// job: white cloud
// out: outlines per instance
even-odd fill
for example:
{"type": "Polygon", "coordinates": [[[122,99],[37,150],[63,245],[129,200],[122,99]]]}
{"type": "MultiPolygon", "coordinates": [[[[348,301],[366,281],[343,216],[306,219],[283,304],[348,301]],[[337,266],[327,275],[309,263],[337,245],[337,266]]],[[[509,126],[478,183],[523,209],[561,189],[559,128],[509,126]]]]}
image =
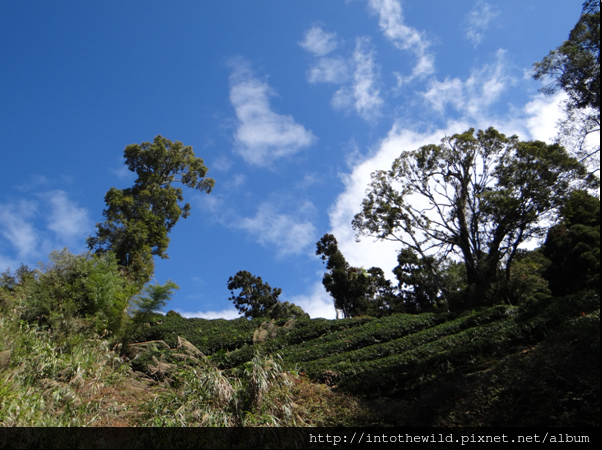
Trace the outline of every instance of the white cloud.
{"type": "MultiPolygon", "coordinates": [[[[316,240],[316,230],[313,224],[307,220],[298,219],[293,216],[285,214],[278,214],[275,207],[269,203],[263,203],[259,207],[255,216],[251,218],[243,218],[238,220],[235,226],[245,230],[255,237],[258,242],[267,247],[274,247],[279,257],[295,254],[299,254],[304,252],[308,246],[312,245],[316,240]]],[[[309,210],[315,209],[310,202],[306,201],[301,207],[299,211],[296,215],[303,216],[307,214],[309,210]]]]}
{"type": "Polygon", "coordinates": [[[341,84],[346,82],[349,78],[349,70],[348,63],[344,58],[340,57],[329,57],[319,58],[316,64],[310,68],[307,79],[311,83],[330,83],[341,84]]]}
{"type": "MultiPolygon", "coordinates": [[[[354,232],[351,227],[352,218],[360,211],[361,203],[371,179],[370,174],[377,170],[390,169],[392,162],[405,150],[412,150],[429,143],[438,143],[443,136],[450,131],[439,131],[421,134],[394,126],[385,139],[381,142],[373,155],[355,166],[351,173],[341,175],[345,188],[331,207],[329,212],[331,229],[339,244],[339,248],[349,263],[353,266],[362,266],[367,269],[373,266],[381,267],[389,279],[394,278],[391,271],[397,264],[396,257],[401,245],[397,242],[385,241],[376,242],[371,238],[362,238],[360,242],[356,242],[354,232]]],[[[465,131],[466,127],[462,124],[457,124],[454,132],[465,131]]]]}
{"type": "Polygon", "coordinates": [[[252,164],[262,166],[270,166],[276,159],[296,154],[301,148],[309,146],[316,141],[315,136],[301,125],[297,124],[291,116],[277,114],[270,109],[269,97],[274,94],[267,84],[253,77],[247,63],[241,59],[231,61],[233,70],[230,80],[231,85],[230,98],[238,119],[238,127],[234,137],[236,144],[237,150],[246,161],[252,164]]]}
{"type": "Polygon", "coordinates": [[[334,319],[336,318],[336,314],[332,297],[327,293],[321,282],[314,283],[314,285],[310,294],[306,295],[300,295],[294,296],[285,300],[300,306],[305,312],[309,314],[311,318],[319,318],[334,319]]]}
{"type": "Polygon", "coordinates": [[[78,207],[76,203],[69,200],[65,191],[56,190],[33,195],[44,202],[22,199],[16,202],[0,205],[0,249],[5,254],[0,254],[0,261],[4,264],[10,262],[11,267],[16,268],[14,262],[32,264],[38,260],[46,257],[52,249],[67,247],[72,247],[72,251],[81,251],[81,243],[83,236],[91,231],[91,225],[86,209],[78,207]]]}
{"type": "Polygon", "coordinates": [[[383,103],[378,86],[378,67],[374,61],[374,52],[371,48],[370,42],[370,38],[366,37],[356,38],[356,46],[351,59],[354,69],[351,85],[347,85],[340,88],[334,95],[332,99],[332,104],[334,108],[344,110],[352,108],[364,119],[370,120],[378,116],[380,107],[383,103]]]}
{"type": "Polygon", "coordinates": [[[322,57],[336,49],[338,45],[335,32],[329,33],[324,32],[320,27],[313,27],[307,31],[303,40],[299,44],[302,48],[318,57],[322,57]]]}
{"type": "Polygon", "coordinates": [[[442,82],[435,80],[431,82],[429,90],[423,94],[434,109],[443,113],[448,103],[456,110],[472,118],[481,117],[491,104],[497,101],[504,90],[515,81],[507,72],[507,63],[505,59],[505,50],[501,49],[496,52],[496,60],[494,64],[486,65],[479,69],[471,71],[470,77],[465,81],[455,78],[451,80],[447,78],[442,82]]]}
{"type": "Polygon", "coordinates": [[[309,188],[311,186],[318,184],[322,184],[324,181],[322,177],[315,173],[311,173],[309,174],[305,174],[304,178],[299,183],[298,181],[295,185],[295,189],[296,189],[300,190],[309,188]]]}
{"type": "Polygon", "coordinates": [[[557,126],[558,121],[563,118],[563,113],[561,109],[562,102],[568,97],[563,90],[551,96],[547,96],[540,94],[531,101],[525,105],[524,109],[527,116],[526,125],[530,138],[550,143],[553,141],[558,131],[557,126]]]}
{"type": "Polygon", "coordinates": [[[17,257],[21,259],[29,258],[35,254],[39,243],[39,233],[30,221],[36,215],[37,209],[36,203],[28,201],[22,200],[17,204],[8,204],[0,205],[0,234],[14,247],[17,252],[17,257]]]}
{"type": "Polygon", "coordinates": [[[77,207],[76,203],[70,201],[64,191],[56,190],[41,195],[48,203],[51,209],[50,213],[47,218],[48,228],[56,233],[62,242],[69,242],[78,237],[89,232],[91,228],[87,210],[77,207]]]}
{"type": "Polygon", "coordinates": [[[109,171],[115,175],[119,180],[124,181],[131,181],[133,182],[136,178],[136,174],[128,169],[128,167],[123,164],[118,165],[120,166],[114,168],[110,168],[109,171]]]}
{"type": "Polygon", "coordinates": [[[220,214],[223,213],[226,202],[224,197],[218,194],[213,193],[209,194],[203,193],[205,194],[198,193],[194,192],[196,193],[192,193],[192,197],[195,204],[201,211],[208,212],[212,213],[215,220],[219,220],[220,214]]]}
{"type": "Polygon", "coordinates": [[[235,309],[227,309],[219,311],[208,311],[186,312],[177,310],[183,317],[188,318],[218,319],[223,319],[230,320],[242,317],[239,312],[235,309]]]}
{"type": "Polygon", "coordinates": [[[393,42],[396,47],[402,50],[408,50],[414,53],[417,58],[417,62],[413,69],[411,76],[406,78],[405,83],[416,77],[421,78],[434,72],[434,58],[427,50],[430,44],[423,34],[415,29],[404,24],[402,9],[398,0],[369,0],[369,4],[373,11],[379,15],[379,23],[381,30],[387,39],[393,42]]]}
{"type": "Polygon", "coordinates": [[[467,39],[473,43],[475,47],[483,40],[483,33],[487,28],[492,20],[496,18],[499,14],[499,11],[486,2],[482,1],[478,1],[471,12],[466,17],[466,22],[467,26],[465,35],[467,39]]]}
{"type": "MultiPolygon", "coordinates": [[[[209,217],[227,228],[243,230],[251,236],[253,240],[265,247],[271,249],[278,258],[306,253],[308,248],[312,246],[317,240],[317,231],[310,219],[316,212],[315,206],[307,200],[298,204],[297,208],[287,213],[282,213],[276,204],[269,202],[260,203],[254,216],[248,217],[242,217],[237,210],[230,206],[231,202],[224,197],[210,195],[197,195],[192,199],[198,207],[210,213],[209,217]]],[[[299,188],[306,187],[310,184],[317,182],[310,177],[305,179],[299,188]]],[[[290,205],[290,201],[286,202],[290,205]]]]}
{"type": "Polygon", "coordinates": [[[355,67],[353,91],[355,102],[355,107],[358,113],[365,118],[373,117],[383,102],[380,97],[380,93],[376,85],[376,81],[378,77],[377,69],[374,62],[373,51],[369,49],[370,39],[365,38],[358,38],[353,56],[355,67]]]}

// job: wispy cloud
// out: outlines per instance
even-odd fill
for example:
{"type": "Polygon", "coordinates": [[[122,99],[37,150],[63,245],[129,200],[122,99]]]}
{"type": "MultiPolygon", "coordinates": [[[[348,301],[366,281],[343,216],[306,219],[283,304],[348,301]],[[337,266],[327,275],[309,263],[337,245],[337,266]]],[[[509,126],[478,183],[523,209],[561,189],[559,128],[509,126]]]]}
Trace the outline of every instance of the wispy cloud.
{"type": "Polygon", "coordinates": [[[91,226],[87,210],[77,206],[77,204],[69,200],[65,191],[55,190],[41,195],[48,203],[51,209],[47,219],[48,223],[48,229],[54,231],[63,242],[71,242],[74,238],[78,238],[90,231],[91,226]]]}
{"type": "Polygon", "coordinates": [[[405,83],[416,77],[421,78],[434,72],[434,57],[427,51],[430,44],[424,34],[413,28],[404,24],[404,20],[401,5],[398,0],[369,0],[369,5],[373,11],[379,16],[379,25],[385,37],[391,41],[395,46],[401,50],[407,50],[412,52],[417,56],[417,61],[412,71],[411,75],[403,79],[405,83]]]}
{"type": "Polygon", "coordinates": [[[435,80],[430,84],[430,88],[424,95],[433,108],[440,112],[444,112],[445,106],[449,104],[455,109],[470,117],[475,118],[481,115],[491,105],[498,100],[502,92],[515,81],[508,73],[507,68],[508,64],[505,60],[505,51],[500,49],[496,55],[496,60],[494,64],[486,65],[479,69],[472,71],[470,77],[464,81],[457,78],[451,79],[446,78],[443,82],[435,80]]]}
{"type": "Polygon", "coordinates": [[[269,97],[275,94],[268,85],[254,77],[247,62],[240,57],[231,61],[232,73],[230,77],[230,100],[235,110],[238,121],[238,127],[234,137],[238,153],[249,163],[260,166],[269,166],[277,159],[295,154],[303,148],[312,145],[316,140],[315,136],[301,125],[296,123],[292,116],[278,114],[272,111],[269,102],[269,97]]]}
{"type": "Polygon", "coordinates": [[[31,222],[37,211],[37,204],[30,201],[22,200],[15,204],[8,204],[0,205],[0,233],[16,251],[18,259],[27,259],[35,254],[39,241],[39,234],[31,222]]]}
{"type": "MultiPolygon", "coordinates": [[[[228,198],[215,195],[199,195],[193,197],[194,204],[208,213],[211,219],[227,228],[241,230],[248,234],[252,240],[271,250],[277,258],[305,253],[317,240],[317,231],[311,220],[316,214],[316,207],[309,201],[290,201],[291,199],[262,202],[257,208],[254,215],[244,216],[235,208],[231,206],[231,202],[228,198]],[[291,207],[291,203],[296,203],[296,207],[291,207]]],[[[317,182],[311,179],[301,182],[309,184],[317,182]]],[[[299,190],[305,186],[298,186],[299,190]]]]}
{"type": "Polygon", "coordinates": [[[377,87],[378,71],[374,61],[374,53],[370,46],[370,38],[358,38],[353,56],[355,67],[353,91],[355,100],[355,107],[358,113],[365,118],[373,117],[378,111],[383,102],[380,97],[380,93],[377,87]]]}
{"type": "Polygon", "coordinates": [[[237,174],[232,177],[226,180],[224,184],[227,188],[236,190],[237,189],[246,183],[247,177],[243,174],[237,174]]]}
{"type": "Polygon", "coordinates": [[[80,248],[84,238],[92,229],[87,210],[78,206],[75,202],[70,200],[65,192],[60,190],[54,190],[47,192],[33,195],[36,200],[22,199],[18,201],[0,205],[0,260],[31,264],[37,260],[45,257],[52,249],[70,246],[76,250],[80,248]]]}
{"type": "Polygon", "coordinates": [[[279,213],[274,205],[270,203],[264,203],[260,205],[254,217],[243,218],[237,221],[236,227],[244,230],[251,234],[259,243],[265,246],[274,248],[278,257],[283,257],[288,255],[301,254],[316,241],[317,230],[309,220],[301,218],[307,215],[308,211],[314,209],[313,205],[307,200],[295,215],[279,213]]]}
{"type": "Polygon", "coordinates": [[[349,72],[350,72],[349,63],[345,58],[339,56],[337,57],[327,57],[319,58],[315,64],[309,70],[307,79],[311,83],[328,83],[341,84],[346,82],[350,79],[349,72]]]}
{"type": "Polygon", "coordinates": [[[371,46],[370,38],[366,37],[356,38],[356,46],[351,59],[354,71],[350,85],[345,85],[338,90],[334,95],[332,101],[333,108],[345,110],[351,108],[355,110],[361,117],[367,120],[371,120],[379,115],[380,108],[383,103],[378,85],[379,75],[379,68],[374,59],[374,52],[371,46]]]}
{"type": "Polygon", "coordinates": [[[379,67],[375,61],[375,54],[369,37],[357,37],[355,48],[349,57],[335,56],[324,57],[337,47],[333,44],[334,34],[326,34],[319,28],[314,27],[307,32],[304,40],[299,44],[317,58],[307,73],[307,80],[311,83],[326,83],[342,85],[332,97],[332,106],[336,109],[342,110],[347,112],[354,111],[364,119],[371,120],[378,116],[380,108],[383,103],[379,88],[379,67]]]}
{"type": "Polygon", "coordinates": [[[320,176],[316,173],[308,173],[310,174],[305,174],[303,179],[295,184],[295,189],[301,189],[301,190],[309,188],[311,186],[324,183],[324,178],[320,176]]]}
{"type": "Polygon", "coordinates": [[[473,43],[475,47],[482,41],[484,32],[488,27],[493,19],[494,19],[501,13],[495,8],[488,3],[483,1],[478,1],[466,17],[466,28],[465,37],[473,43]]]}
{"type": "Polygon", "coordinates": [[[318,57],[322,57],[336,49],[339,46],[336,38],[336,32],[328,33],[324,31],[319,27],[313,27],[306,32],[303,40],[298,43],[302,48],[318,57]]]}
{"type": "Polygon", "coordinates": [[[230,159],[226,156],[222,154],[223,155],[220,155],[213,161],[211,165],[211,169],[219,171],[223,171],[225,172],[229,170],[232,165],[232,160],[230,159]]]}

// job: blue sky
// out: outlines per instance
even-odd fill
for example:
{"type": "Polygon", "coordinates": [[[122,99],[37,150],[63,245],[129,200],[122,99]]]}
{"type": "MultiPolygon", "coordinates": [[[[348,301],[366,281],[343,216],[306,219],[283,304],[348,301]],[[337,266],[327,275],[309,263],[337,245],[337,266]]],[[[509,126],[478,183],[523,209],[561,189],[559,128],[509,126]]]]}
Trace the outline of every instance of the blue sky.
{"type": "Polygon", "coordinates": [[[67,247],[75,254],[86,250],[85,240],[102,218],[106,190],[131,186],[135,178],[123,164],[123,149],[129,144],[150,141],[158,135],[192,146],[217,183],[210,194],[185,189],[184,198],[193,205],[190,217],[179,221],[170,234],[169,259],[156,261],[155,279],[161,284],[170,278],[181,287],[168,307],[191,317],[237,317],[226,286],[229,277],[244,269],[283,291],[281,298],[299,304],[314,317],[335,318],[332,301],[320,283],[326,268],[315,254],[315,242],[326,233],[334,233],[347,260],[354,266],[381,266],[390,277],[400,246],[390,242],[355,241],[351,220],[358,211],[372,171],[387,168],[403,150],[412,150],[457,132],[494,126],[504,134],[549,141],[554,139],[562,94],[544,98],[538,91],[542,84],[530,78],[531,65],[566,40],[581,11],[581,0],[483,1],[412,0],[298,1],[109,1],[97,2],[4,0],[0,4],[0,125],[2,136],[0,175],[0,270],[45,261],[50,250],[67,247]]]}

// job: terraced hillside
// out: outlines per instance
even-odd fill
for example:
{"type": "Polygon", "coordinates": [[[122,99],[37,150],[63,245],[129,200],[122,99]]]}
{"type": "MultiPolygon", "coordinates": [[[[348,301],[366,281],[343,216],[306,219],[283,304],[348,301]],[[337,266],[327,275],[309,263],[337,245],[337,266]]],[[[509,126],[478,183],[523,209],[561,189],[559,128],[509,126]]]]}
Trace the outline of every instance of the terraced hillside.
{"type": "Polygon", "coordinates": [[[501,306],[457,313],[399,314],[380,319],[368,317],[333,321],[323,319],[269,322],[258,319],[217,320],[185,319],[174,313],[158,317],[137,337],[138,341],[164,341],[163,350],[158,345],[136,356],[131,365],[144,372],[155,357],[176,363],[167,347],[177,347],[178,335],[191,342],[217,366],[235,373],[245,367],[259,351],[280,355],[286,367],[305,373],[312,379],[363,398],[366,405],[375,404],[369,423],[378,423],[380,414],[385,422],[392,424],[437,425],[491,425],[503,423],[514,425],[530,423],[534,425],[599,423],[599,294],[586,294],[546,300],[526,307],[501,306]],[[462,417],[458,417],[458,409],[470,404],[473,411],[462,411],[462,417]],[[402,412],[410,407],[413,413],[402,412]]]}

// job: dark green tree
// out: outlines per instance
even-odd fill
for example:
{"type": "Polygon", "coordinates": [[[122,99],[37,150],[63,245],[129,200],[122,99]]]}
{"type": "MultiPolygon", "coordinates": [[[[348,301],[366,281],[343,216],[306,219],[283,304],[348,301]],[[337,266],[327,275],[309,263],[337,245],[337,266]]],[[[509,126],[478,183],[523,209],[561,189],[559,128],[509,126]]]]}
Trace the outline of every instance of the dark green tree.
{"type": "Polygon", "coordinates": [[[338,319],[341,310],[344,318],[359,316],[373,310],[376,311],[384,309],[391,301],[389,295],[393,289],[385,278],[381,268],[372,268],[367,271],[365,269],[350,266],[338,248],[337,238],[330,234],[325,234],[317,243],[317,253],[325,263],[328,271],[323,278],[323,285],[333,298],[338,319]]]}
{"type": "Polygon", "coordinates": [[[236,308],[241,313],[247,318],[269,317],[268,311],[278,303],[278,298],[283,290],[276,288],[271,288],[269,284],[262,281],[261,277],[257,277],[246,271],[238,271],[235,276],[229,278],[227,286],[232,295],[229,300],[233,301],[236,308]],[[235,295],[234,291],[240,289],[239,295],[235,295]]]}
{"type": "MultiPolygon", "coordinates": [[[[542,220],[552,216],[568,193],[571,182],[578,179],[588,179],[591,186],[597,185],[597,178],[588,178],[585,167],[572,157],[558,144],[549,145],[539,141],[520,141],[515,135],[509,138],[492,128],[475,133],[475,129],[443,139],[441,145],[426,145],[416,150],[403,152],[388,171],[380,170],[372,174],[372,181],[362,204],[362,211],[355,216],[352,224],[357,234],[398,241],[423,259],[432,254],[443,260],[451,253],[457,254],[464,260],[468,284],[475,286],[477,297],[484,300],[501,268],[509,279],[511,265],[520,245],[529,239],[543,237],[546,231],[542,220]]],[[[445,292],[443,281],[438,273],[427,266],[440,292],[445,292]]]]}
{"type": "Polygon", "coordinates": [[[133,144],[126,147],[124,153],[127,167],[138,176],[133,187],[124,189],[111,188],[105,196],[106,208],[103,213],[106,220],[96,225],[97,231],[96,236],[90,236],[87,241],[89,248],[100,254],[112,250],[126,273],[131,279],[141,285],[151,280],[154,270],[153,255],[168,259],[166,251],[170,240],[168,234],[182,215],[185,219],[190,213],[190,204],[181,205],[183,198],[181,188],[172,186],[176,183],[209,193],[214,185],[214,180],[206,177],[208,170],[201,158],[195,157],[192,147],[157,136],[152,143],[133,144]]]}
{"type": "Polygon", "coordinates": [[[564,108],[567,117],[559,123],[559,141],[580,159],[589,161],[593,172],[599,171],[599,135],[596,144],[588,144],[588,136],[600,132],[600,2],[596,0],[588,0],[584,3],[580,19],[570,33],[568,39],[556,49],[552,51],[541,61],[534,64],[533,78],[550,81],[540,90],[547,94],[553,94],[559,87],[569,95],[564,108]]]}
{"type": "Polygon", "coordinates": [[[267,310],[266,315],[268,317],[275,320],[282,319],[289,319],[310,318],[309,314],[308,314],[299,306],[294,304],[287,301],[283,302],[278,301],[267,310]]]}
{"type": "Polygon", "coordinates": [[[373,267],[367,270],[369,277],[369,282],[368,295],[369,301],[367,314],[374,317],[382,317],[397,312],[406,312],[399,300],[396,289],[392,284],[384,275],[384,271],[378,267],[373,267]]]}
{"type": "Polygon", "coordinates": [[[561,210],[562,221],[549,230],[543,248],[543,255],[549,259],[551,263],[546,272],[546,277],[549,281],[550,288],[555,295],[565,295],[587,289],[600,290],[600,203],[599,198],[594,197],[583,191],[575,191],[570,196],[561,210]]]}
{"type": "Polygon", "coordinates": [[[440,273],[439,266],[439,262],[435,256],[420,257],[412,249],[406,248],[401,251],[398,256],[398,265],[392,270],[398,280],[400,292],[399,299],[404,305],[406,310],[411,312],[427,310],[431,307],[436,306],[439,301],[444,301],[445,297],[441,291],[441,286],[432,275],[433,272],[440,273]]]}

